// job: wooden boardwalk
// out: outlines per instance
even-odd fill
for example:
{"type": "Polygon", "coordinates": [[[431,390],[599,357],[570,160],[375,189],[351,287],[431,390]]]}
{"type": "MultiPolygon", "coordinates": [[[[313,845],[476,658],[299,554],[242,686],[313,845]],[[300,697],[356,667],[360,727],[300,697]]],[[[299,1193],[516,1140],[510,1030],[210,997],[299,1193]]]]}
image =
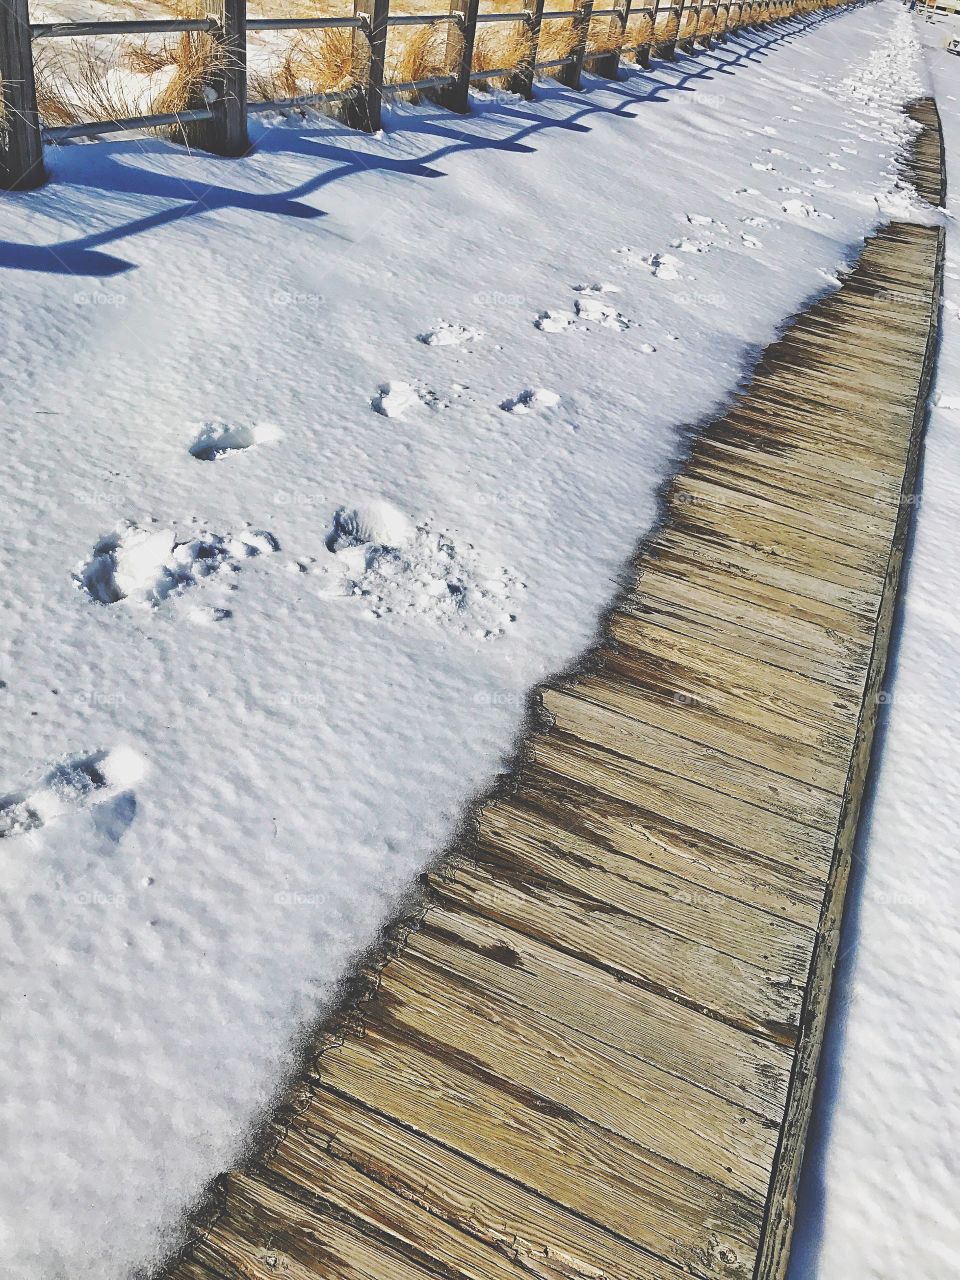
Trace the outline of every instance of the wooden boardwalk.
{"type": "MultiPolygon", "coordinates": [[[[165,1273],[173,1279],[424,1280],[769,1280],[785,1273],[795,1186],[913,494],[936,326],[942,231],[897,222],[876,235],[842,288],[803,314],[764,356],[746,392],[700,438],[667,496],[665,523],[638,554],[634,584],[616,606],[586,667],[541,689],[542,712],[509,785],[477,807],[475,836],[463,841],[428,880],[423,915],[398,925],[264,1136],[260,1156],[222,1178],[192,1243],[165,1273]]],[[[927,103],[915,170],[929,196],[943,195],[935,113],[927,103]]]]}

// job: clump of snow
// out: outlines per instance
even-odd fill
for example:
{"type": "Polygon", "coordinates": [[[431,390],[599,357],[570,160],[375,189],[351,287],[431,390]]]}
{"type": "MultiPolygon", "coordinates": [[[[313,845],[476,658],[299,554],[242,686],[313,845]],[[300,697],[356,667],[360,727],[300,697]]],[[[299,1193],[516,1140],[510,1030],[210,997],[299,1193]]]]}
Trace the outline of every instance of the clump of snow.
{"type": "Polygon", "coordinates": [[[616,251],[621,255],[625,256],[628,262],[642,266],[648,269],[653,276],[666,280],[678,279],[680,275],[680,260],[673,255],[661,252],[647,253],[640,253],[632,247],[626,247],[616,251]]]}
{"type": "Polygon", "coordinates": [[[622,291],[619,286],[606,282],[595,282],[591,283],[579,283],[572,286],[573,290],[580,293],[599,294],[616,294],[622,291]]]}
{"type": "Polygon", "coordinates": [[[212,461],[231,453],[244,451],[258,445],[278,440],[281,436],[279,429],[270,424],[234,425],[219,423],[206,423],[189,448],[191,455],[201,461],[212,461]]]}
{"type": "Polygon", "coordinates": [[[613,328],[619,331],[624,331],[630,327],[630,322],[614,307],[593,296],[585,296],[578,299],[575,304],[575,309],[577,317],[584,321],[596,323],[604,327],[613,328]]]}
{"type": "Polygon", "coordinates": [[[320,567],[323,594],[362,600],[372,618],[390,614],[414,616],[469,632],[484,640],[503,635],[506,628],[516,621],[513,603],[523,586],[507,568],[493,564],[469,543],[459,549],[446,533],[435,531],[427,520],[417,526],[403,512],[383,500],[359,509],[340,508],[335,514],[325,545],[334,560],[320,567]]]}
{"type": "Polygon", "coordinates": [[[781,207],[783,214],[800,219],[813,219],[824,218],[831,219],[832,215],[821,212],[815,206],[808,204],[801,200],[787,200],[782,203],[781,207]]]}
{"type": "Polygon", "coordinates": [[[400,417],[408,410],[420,401],[420,397],[415,387],[405,381],[395,380],[381,385],[372,405],[384,417],[400,417]]]}
{"type": "Polygon", "coordinates": [[[429,346],[462,346],[484,338],[483,330],[467,327],[457,323],[443,322],[434,329],[418,335],[418,340],[422,343],[429,346]]]}
{"type": "Polygon", "coordinates": [[[543,388],[535,389],[529,389],[524,390],[517,395],[501,402],[500,408],[513,414],[525,414],[540,408],[548,409],[557,407],[560,403],[560,397],[557,393],[543,388]]]}
{"type": "Polygon", "coordinates": [[[535,327],[545,332],[555,333],[564,331],[573,325],[576,319],[575,313],[565,310],[542,310],[534,320],[535,327]]]}
{"type": "Polygon", "coordinates": [[[327,539],[327,548],[334,552],[346,547],[354,547],[362,545],[403,547],[412,542],[416,533],[415,523],[397,507],[384,500],[376,500],[360,508],[340,508],[334,515],[331,531],[327,539]]]}
{"type": "Polygon", "coordinates": [[[178,541],[172,528],[140,526],[132,522],[125,522],[97,542],[89,559],[79,567],[75,575],[76,585],[101,604],[113,604],[124,600],[139,604],[157,606],[172,593],[180,592],[225,568],[236,570],[241,560],[280,549],[277,540],[267,531],[248,529],[238,536],[199,532],[178,541]]]}

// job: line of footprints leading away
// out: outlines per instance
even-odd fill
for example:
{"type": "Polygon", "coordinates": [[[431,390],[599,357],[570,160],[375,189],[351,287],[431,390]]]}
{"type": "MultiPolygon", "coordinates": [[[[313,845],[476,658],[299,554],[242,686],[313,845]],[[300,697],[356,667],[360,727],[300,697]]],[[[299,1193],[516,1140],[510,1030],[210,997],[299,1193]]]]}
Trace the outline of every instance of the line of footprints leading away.
{"type": "MultiPolygon", "coordinates": [[[[428,519],[417,521],[385,499],[333,511],[319,555],[287,558],[288,571],[316,576],[320,595],[352,601],[370,617],[411,616],[452,628],[478,640],[497,639],[515,622],[524,585],[513,572],[468,543],[459,543],[428,519]]],[[[230,581],[251,559],[282,551],[275,534],[249,524],[234,532],[213,532],[194,520],[186,530],[151,519],[141,524],[127,520],[101,537],[74,573],[75,585],[90,598],[91,607],[128,607],[152,610],[214,578],[230,581]]],[[[37,832],[53,819],[91,805],[115,839],[137,812],[134,789],[148,765],[133,748],[122,746],[60,759],[33,784],[0,798],[0,840],[37,832]]],[[[664,283],[687,287],[696,280],[695,259],[720,247],[762,251],[762,234],[781,229],[771,218],[753,214],[739,215],[735,229],[717,217],[689,212],[681,216],[682,232],[664,250],[651,252],[627,245],[613,251],[615,265],[625,271],[643,270],[664,283]]],[[[603,330],[625,333],[641,323],[620,309],[621,286],[604,280],[574,283],[568,304],[539,311],[531,321],[543,333],[603,330]]],[[[239,425],[206,423],[187,447],[197,462],[213,464],[263,446],[282,445],[282,431],[269,424],[239,425]]],[[[392,380],[380,386],[370,403],[374,412],[396,418],[423,406],[441,412],[469,390],[457,382],[445,396],[424,385],[392,380]]],[[[823,170],[803,163],[806,186],[785,181],[775,190],[781,213],[792,221],[831,217],[815,208],[813,188],[832,187],[823,170]]],[[[429,348],[468,355],[486,339],[483,330],[443,319],[416,339],[429,348]]],[[[561,393],[546,387],[524,387],[500,400],[499,409],[508,414],[550,414],[562,405],[561,393]]],[[[184,612],[197,625],[229,624],[234,612],[226,603],[207,604],[201,591],[184,612]]],[[[796,159],[771,144],[753,161],[753,169],[779,182],[778,165],[796,159]]],[[[763,197],[759,189],[739,186],[728,200],[763,197]]],[[[648,340],[637,345],[641,354],[656,355],[657,344],[648,340]]],[[[843,170],[839,152],[828,154],[830,169],[843,170]]],[[[657,341],[681,342],[680,334],[664,332],[657,341]]],[[[841,151],[856,154],[852,139],[844,139],[841,151]]],[[[776,130],[768,125],[758,132],[775,136],[776,130]]]]}

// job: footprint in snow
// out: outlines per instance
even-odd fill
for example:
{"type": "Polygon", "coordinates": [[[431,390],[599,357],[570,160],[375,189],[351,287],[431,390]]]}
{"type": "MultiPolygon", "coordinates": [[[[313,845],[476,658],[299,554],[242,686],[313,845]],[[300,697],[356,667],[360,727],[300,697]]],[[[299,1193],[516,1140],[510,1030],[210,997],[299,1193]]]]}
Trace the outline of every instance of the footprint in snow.
{"type": "Polygon", "coordinates": [[[783,212],[789,216],[806,220],[824,219],[833,221],[833,216],[817,210],[815,206],[807,204],[800,200],[790,200],[783,203],[781,207],[783,212]]]}
{"type": "Polygon", "coordinates": [[[635,249],[630,247],[625,247],[614,251],[620,255],[623,255],[630,266],[641,266],[645,268],[656,277],[667,280],[680,278],[680,260],[673,255],[663,253],[641,254],[635,249]]]}
{"type": "Polygon", "coordinates": [[[580,283],[572,286],[573,291],[583,294],[616,294],[621,292],[619,287],[609,283],[603,282],[597,282],[593,283],[580,283]]]}
{"type": "Polygon", "coordinates": [[[278,428],[268,424],[252,425],[233,425],[211,422],[205,424],[189,449],[190,454],[195,458],[202,461],[212,461],[232,453],[244,451],[258,445],[275,441],[281,438],[281,433],[278,428]]]}
{"type": "Polygon", "coordinates": [[[684,218],[690,225],[704,227],[715,227],[718,231],[725,232],[728,230],[727,226],[720,220],[711,216],[687,213],[684,218]]]}
{"type": "Polygon", "coordinates": [[[604,327],[615,329],[621,332],[631,328],[631,323],[615,307],[603,302],[598,297],[580,297],[575,304],[576,317],[586,322],[596,323],[604,327]]]}
{"type": "Polygon", "coordinates": [[[382,416],[400,418],[409,410],[417,405],[422,404],[434,410],[442,410],[450,407],[450,401],[431,388],[427,387],[418,387],[401,380],[394,380],[380,385],[377,395],[371,400],[371,407],[382,416]]]}
{"type": "Polygon", "coordinates": [[[117,839],[135,812],[135,801],[129,790],[146,772],[145,762],[135,751],[125,746],[63,761],[50,770],[34,787],[0,797],[0,838],[10,838],[40,829],[50,821],[91,804],[99,805],[109,801],[119,802],[127,821],[119,827],[112,820],[106,824],[107,833],[117,839]]]}
{"type": "Polygon", "coordinates": [[[514,598],[525,588],[511,572],[486,558],[469,543],[459,548],[444,531],[436,530],[426,519],[418,524],[389,502],[379,500],[357,508],[339,508],[325,540],[326,563],[310,565],[310,571],[321,574],[321,595],[363,602],[369,616],[378,619],[390,614],[422,618],[487,640],[500,636],[516,621],[514,598]]]}
{"type": "Polygon", "coordinates": [[[575,313],[564,310],[545,310],[540,312],[533,322],[536,327],[544,332],[555,333],[562,332],[574,325],[577,317],[575,313]]]}
{"type": "Polygon", "coordinates": [[[179,539],[172,528],[138,526],[132,522],[125,522],[97,542],[89,559],[78,567],[74,575],[76,586],[97,603],[109,605],[125,601],[136,605],[156,607],[170,595],[182,593],[199,582],[224,570],[238,573],[243,560],[279,550],[279,543],[273,534],[247,526],[239,535],[222,535],[199,529],[179,539]]]}
{"type": "Polygon", "coordinates": [[[556,408],[560,402],[560,396],[555,392],[542,388],[536,389],[528,388],[518,394],[501,402],[500,407],[504,411],[515,414],[525,414],[540,409],[556,408]]]}
{"type": "Polygon", "coordinates": [[[695,240],[687,237],[684,237],[671,241],[670,247],[676,249],[680,252],[696,254],[704,254],[710,252],[713,246],[710,242],[702,240],[695,240]]]}
{"type": "Polygon", "coordinates": [[[482,330],[467,327],[456,323],[446,322],[440,322],[436,328],[418,335],[418,341],[425,345],[447,347],[451,346],[458,347],[480,340],[485,336],[482,330]]]}

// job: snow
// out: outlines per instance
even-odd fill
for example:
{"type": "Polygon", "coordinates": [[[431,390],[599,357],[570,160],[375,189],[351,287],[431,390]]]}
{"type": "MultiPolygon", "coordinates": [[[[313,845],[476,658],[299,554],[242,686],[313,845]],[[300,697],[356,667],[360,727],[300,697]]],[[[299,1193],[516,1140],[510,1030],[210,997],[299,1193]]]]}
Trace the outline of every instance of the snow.
{"type": "MultiPolygon", "coordinates": [[[[927,23],[917,13],[914,30],[924,43],[929,86],[935,91],[944,131],[948,179],[946,263],[941,345],[932,396],[914,538],[910,549],[904,599],[877,731],[881,753],[858,842],[813,1126],[802,1181],[790,1280],[879,1280],[907,1276],[947,1280],[960,1271],[960,951],[957,908],[960,895],[960,774],[956,750],[960,735],[960,536],[957,517],[960,480],[960,195],[956,194],[960,162],[960,61],[942,49],[947,36],[960,34],[960,17],[927,23]]],[[[900,214],[893,212],[894,199],[882,203],[891,216],[911,217],[912,200],[902,191],[900,214]]]]}
{"type": "Polygon", "coordinates": [[[51,151],[52,183],[39,192],[0,200],[0,252],[9,335],[0,359],[7,434],[0,460],[4,561],[2,822],[5,896],[0,945],[12,963],[3,998],[0,1250],[17,1280],[118,1280],[156,1257],[209,1177],[234,1160],[294,1061],[297,1042],[423,867],[445,847],[467,803],[508,760],[530,686],[583,652],[637,539],[656,521],[658,488],[680,461],[689,426],[715,413],[786,319],[832,285],[895,198],[895,150],[908,130],[897,108],[918,89],[907,15],[887,3],[833,16],[797,36],[758,35],[579,94],[544,86],[533,105],[502,95],[475,99],[469,118],[426,108],[392,109],[383,135],[365,138],[330,120],[261,119],[251,156],[227,161],[143,137],[51,151]],[[793,196],[819,216],[784,213],[793,196]]]}

